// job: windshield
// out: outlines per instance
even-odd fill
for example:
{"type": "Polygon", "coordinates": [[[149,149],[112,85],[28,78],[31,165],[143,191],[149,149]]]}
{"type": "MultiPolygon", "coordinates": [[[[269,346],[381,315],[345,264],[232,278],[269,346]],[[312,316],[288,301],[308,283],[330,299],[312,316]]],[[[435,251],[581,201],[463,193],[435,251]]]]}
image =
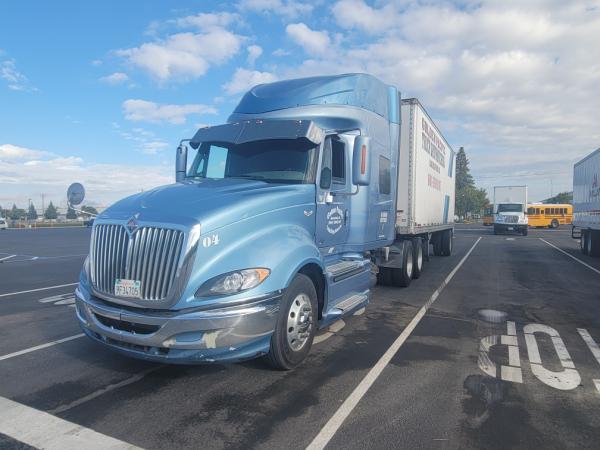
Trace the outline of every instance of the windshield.
{"type": "Polygon", "coordinates": [[[286,183],[290,184],[313,183],[315,175],[316,148],[314,144],[301,140],[287,140],[266,140],[256,141],[240,144],[204,142],[200,145],[187,174],[187,178],[242,178],[259,180],[272,183],[286,183]]]}
{"type": "Polygon", "coordinates": [[[498,213],[507,212],[519,212],[517,213],[523,212],[523,206],[522,204],[514,203],[507,203],[505,204],[500,204],[498,207],[498,213]]]}

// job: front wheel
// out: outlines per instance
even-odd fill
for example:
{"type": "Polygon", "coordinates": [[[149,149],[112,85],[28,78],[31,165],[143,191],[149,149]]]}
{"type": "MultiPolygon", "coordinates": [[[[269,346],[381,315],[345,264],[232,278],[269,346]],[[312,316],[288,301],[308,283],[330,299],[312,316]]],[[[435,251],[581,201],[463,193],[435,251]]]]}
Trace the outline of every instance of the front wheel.
{"type": "Polygon", "coordinates": [[[559,224],[558,220],[554,219],[551,221],[550,228],[555,229],[559,228],[559,224]]]}
{"type": "Polygon", "coordinates": [[[525,236],[529,235],[528,234],[528,229],[526,226],[522,231],[522,235],[525,236]]]}
{"type": "Polygon", "coordinates": [[[297,274],[286,290],[281,302],[279,314],[275,330],[271,338],[270,352],[265,356],[267,361],[274,369],[287,370],[295,368],[305,359],[309,352],[316,332],[316,319],[318,315],[317,296],[314,284],[306,275],[297,274]]]}

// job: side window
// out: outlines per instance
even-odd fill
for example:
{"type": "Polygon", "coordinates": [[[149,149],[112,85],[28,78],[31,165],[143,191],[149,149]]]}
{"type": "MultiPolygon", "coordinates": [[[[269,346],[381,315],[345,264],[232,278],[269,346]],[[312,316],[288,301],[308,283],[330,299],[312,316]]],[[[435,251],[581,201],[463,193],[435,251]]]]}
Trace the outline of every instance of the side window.
{"type": "Polygon", "coordinates": [[[334,183],[341,184],[346,184],[346,161],[345,146],[343,142],[336,139],[331,139],[332,147],[332,179],[334,183]]]}
{"type": "Polygon", "coordinates": [[[380,155],[379,160],[379,194],[391,194],[391,179],[390,164],[390,160],[380,155]]]}
{"type": "Polygon", "coordinates": [[[224,178],[227,158],[228,148],[220,147],[215,145],[211,145],[210,150],[208,157],[207,178],[224,178]]]}
{"type": "Polygon", "coordinates": [[[534,208],[530,208],[532,207],[528,208],[527,213],[530,214],[534,214],[534,208]]]}
{"type": "Polygon", "coordinates": [[[540,214],[540,209],[538,208],[535,209],[535,214],[538,215],[540,214]]]}

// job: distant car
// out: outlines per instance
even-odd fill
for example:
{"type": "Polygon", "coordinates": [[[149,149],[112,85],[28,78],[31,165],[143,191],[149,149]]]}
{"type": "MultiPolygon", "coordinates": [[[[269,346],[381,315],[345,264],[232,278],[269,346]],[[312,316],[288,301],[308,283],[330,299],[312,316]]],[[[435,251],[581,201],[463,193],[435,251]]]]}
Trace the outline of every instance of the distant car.
{"type": "Polygon", "coordinates": [[[89,218],[91,219],[86,220],[83,222],[84,226],[91,227],[92,227],[94,222],[94,218],[89,218]]]}
{"type": "Polygon", "coordinates": [[[0,230],[7,229],[8,227],[8,225],[6,219],[2,218],[0,218],[0,230]]]}

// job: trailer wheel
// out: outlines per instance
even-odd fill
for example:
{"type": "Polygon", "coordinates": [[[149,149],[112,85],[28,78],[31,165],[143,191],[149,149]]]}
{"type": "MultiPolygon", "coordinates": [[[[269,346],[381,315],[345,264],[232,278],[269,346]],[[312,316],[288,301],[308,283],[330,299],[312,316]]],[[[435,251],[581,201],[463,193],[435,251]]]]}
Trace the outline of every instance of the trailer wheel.
{"type": "Polygon", "coordinates": [[[559,228],[559,223],[557,219],[553,219],[549,227],[553,229],[555,229],[559,228]]]}
{"type": "Polygon", "coordinates": [[[421,238],[413,238],[412,242],[413,252],[413,268],[412,279],[418,279],[421,275],[423,267],[424,260],[422,240],[421,238]]]}
{"type": "Polygon", "coordinates": [[[290,370],[297,366],[305,359],[309,352],[316,332],[316,322],[318,313],[316,289],[310,278],[302,274],[297,274],[286,290],[281,301],[279,315],[274,332],[271,338],[270,352],[265,357],[271,367],[280,370],[290,370]]]}
{"type": "Polygon", "coordinates": [[[450,256],[452,251],[452,240],[453,242],[452,230],[445,230],[442,232],[441,241],[441,246],[442,256],[450,256]]]}
{"type": "Polygon", "coordinates": [[[581,231],[580,246],[580,250],[582,254],[587,255],[588,255],[587,242],[587,231],[583,230],[581,231]]]}
{"type": "Polygon", "coordinates": [[[411,240],[403,241],[402,262],[402,268],[394,268],[390,269],[391,271],[392,281],[395,286],[404,287],[409,286],[412,279],[414,265],[413,264],[413,248],[411,240]]]}
{"type": "Polygon", "coordinates": [[[433,246],[433,252],[434,256],[441,256],[442,254],[442,233],[440,232],[436,232],[432,234],[431,243],[433,246]]]}

